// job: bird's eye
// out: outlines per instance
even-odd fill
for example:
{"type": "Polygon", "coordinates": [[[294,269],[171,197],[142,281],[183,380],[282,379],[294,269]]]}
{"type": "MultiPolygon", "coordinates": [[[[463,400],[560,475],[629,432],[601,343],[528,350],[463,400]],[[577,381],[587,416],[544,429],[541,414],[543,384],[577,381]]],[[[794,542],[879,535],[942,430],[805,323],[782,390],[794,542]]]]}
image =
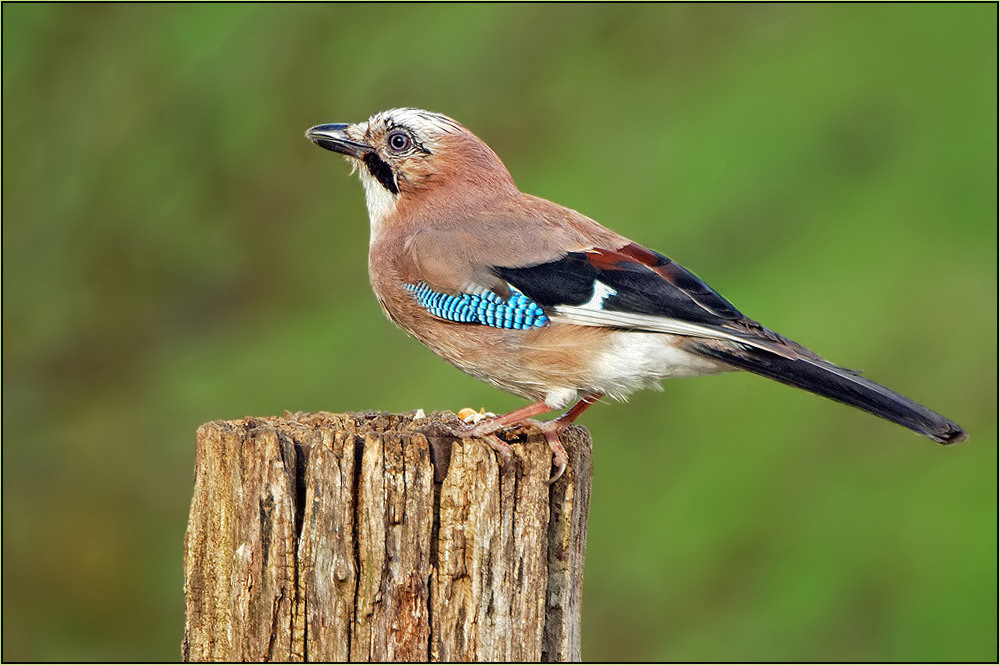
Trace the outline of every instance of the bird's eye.
{"type": "Polygon", "coordinates": [[[387,142],[390,149],[395,152],[403,152],[411,147],[412,140],[409,135],[404,132],[394,132],[388,136],[387,142]]]}

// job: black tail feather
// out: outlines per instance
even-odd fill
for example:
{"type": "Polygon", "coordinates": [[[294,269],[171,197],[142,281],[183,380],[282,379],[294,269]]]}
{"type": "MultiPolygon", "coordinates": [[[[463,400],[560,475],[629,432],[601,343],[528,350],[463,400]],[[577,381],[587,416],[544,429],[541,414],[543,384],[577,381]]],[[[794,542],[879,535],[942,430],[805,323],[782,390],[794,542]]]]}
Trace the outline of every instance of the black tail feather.
{"type": "Polygon", "coordinates": [[[864,410],[908,428],[941,444],[957,443],[967,438],[967,433],[955,423],[917,403],[851,371],[823,361],[801,358],[787,358],[756,348],[718,345],[714,343],[694,342],[686,348],[699,354],[775,380],[864,410]]]}

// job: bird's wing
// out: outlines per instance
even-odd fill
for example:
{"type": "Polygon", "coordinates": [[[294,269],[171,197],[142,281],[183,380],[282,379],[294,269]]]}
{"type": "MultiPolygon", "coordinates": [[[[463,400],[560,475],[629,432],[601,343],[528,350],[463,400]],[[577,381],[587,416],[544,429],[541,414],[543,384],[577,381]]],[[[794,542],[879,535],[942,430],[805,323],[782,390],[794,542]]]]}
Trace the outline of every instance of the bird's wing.
{"type": "Polygon", "coordinates": [[[634,331],[661,332],[682,337],[682,349],[863,409],[945,444],[959,442],[968,436],[961,427],[921,405],[863,377],[858,372],[835,365],[741,314],[733,305],[690,272],[668,258],[618,236],[604,242],[593,233],[553,241],[532,242],[530,233],[505,233],[500,226],[486,237],[467,236],[468,244],[453,244],[454,234],[432,235],[410,245],[412,265],[417,267],[416,284],[406,284],[415,298],[433,316],[454,322],[520,330],[543,328],[553,322],[634,331]],[[581,241],[591,241],[590,246],[578,247],[581,241]]]}
{"type": "MultiPolygon", "coordinates": [[[[820,359],[815,354],[769,330],[740,313],[731,303],[686,269],[662,255],[617,236],[610,239],[618,248],[588,246],[587,238],[563,229],[562,237],[553,239],[551,229],[540,241],[539,234],[524,233],[524,229],[495,225],[442,231],[422,231],[411,238],[405,249],[420,278],[409,288],[433,315],[469,323],[482,323],[474,317],[450,316],[448,307],[469,307],[471,298],[476,299],[489,292],[499,305],[513,296],[522,307],[526,300],[538,306],[548,320],[580,325],[662,333],[743,343],[791,358],[820,359]]],[[[538,326],[542,320],[536,316],[532,321],[538,326]]],[[[483,304],[473,300],[471,307],[483,304]]]]}
{"type": "Polygon", "coordinates": [[[668,258],[635,243],[629,243],[616,250],[597,247],[567,253],[551,261],[519,267],[494,266],[493,271],[507,283],[541,306],[552,319],[581,325],[666,333],[690,337],[722,340],[749,345],[792,358],[820,359],[814,353],[764,327],[740,313],[733,305],[692,273],[668,258]]]}

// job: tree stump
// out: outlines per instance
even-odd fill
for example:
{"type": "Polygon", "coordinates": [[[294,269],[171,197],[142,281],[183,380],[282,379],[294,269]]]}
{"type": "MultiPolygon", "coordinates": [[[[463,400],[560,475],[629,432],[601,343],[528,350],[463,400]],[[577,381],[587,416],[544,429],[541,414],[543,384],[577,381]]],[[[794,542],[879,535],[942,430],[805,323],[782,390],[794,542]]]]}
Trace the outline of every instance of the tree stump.
{"type": "Polygon", "coordinates": [[[508,434],[514,455],[500,460],[483,440],[449,437],[440,426],[455,415],[288,413],[284,416],[207,423],[198,429],[194,493],[185,541],[186,620],[182,651],[184,661],[579,661],[582,581],[591,475],[591,444],[586,430],[573,426],[561,437],[571,459],[563,477],[550,487],[551,454],[538,430],[508,434]]]}

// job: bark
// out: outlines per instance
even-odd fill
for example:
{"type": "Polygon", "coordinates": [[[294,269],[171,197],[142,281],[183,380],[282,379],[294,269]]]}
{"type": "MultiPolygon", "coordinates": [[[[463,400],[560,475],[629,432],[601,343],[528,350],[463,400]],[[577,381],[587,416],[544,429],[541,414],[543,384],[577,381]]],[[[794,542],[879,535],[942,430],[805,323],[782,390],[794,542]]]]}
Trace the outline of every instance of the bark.
{"type": "Polygon", "coordinates": [[[182,650],[183,660],[266,661],[580,661],[580,612],[591,473],[590,439],[585,429],[573,427],[562,436],[571,461],[562,479],[550,487],[551,457],[547,444],[536,430],[507,433],[514,455],[504,461],[481,439],[458,440],[440,428],[452,415],[297,413],[283,417],[210,422],[198,429],[194,493],[185,543],[186,624],[182,650]]]}

